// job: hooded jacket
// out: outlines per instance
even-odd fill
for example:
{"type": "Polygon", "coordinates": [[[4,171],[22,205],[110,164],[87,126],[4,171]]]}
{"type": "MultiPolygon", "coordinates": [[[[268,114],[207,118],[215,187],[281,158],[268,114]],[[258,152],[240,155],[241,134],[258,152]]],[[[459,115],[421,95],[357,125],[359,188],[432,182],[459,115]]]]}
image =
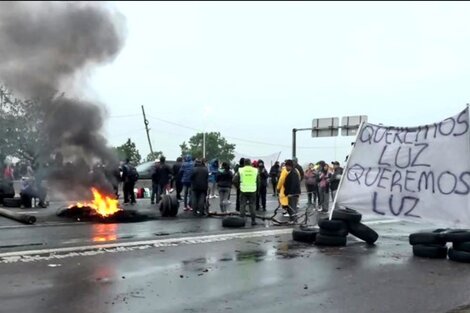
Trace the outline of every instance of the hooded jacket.
{"type": "Polygon", "coordinates": [[[206,167],[201,163],[197,163],[193,168],[190,176],[191,188],[192,190],[197,191],[207,192],[208,186],[208,179],[209,173],[207,167],[206,167]]]}
{"type": "Polygon", "coordinates": [[[277,189],[279,192],[279,201],[282,206],[288,206],[288,199],[287,194],[296,194],[298,193],[292,193],[293,188],[297,188],[297,180],[298,182],[298,189],[295,191],[299,191],[300,187],[300,173],[294,168],[292,171],[288,172],[284,166],[281,171],[280,177],[277,185],[277,189]],[[295,173],[299,178],[292,177],[295,173]],[[293,182],[295,186],[292,185],[292,181],[293,182]],[[289,178],[287,177],[292,174],[289,178]]]}
{"type": "Polygon", "coordinates": [[[217,176],[219,168],[219,163],[217,159],[214,159],[209,162],[209,183],[215,183],[216,181],[217,176]]]}
{"type": "Polygon", "coordinates": [[[188,154],[184,157],[184,161],[180,169],[180,171],[182,179],[181,178],[182,183],[186,183],[187,184],[191,183],[191,174],[194,166],[194,162],[192,160],[192,156],[188,154]]]}
{"type": "Polygon", "coordinates": [[[225,168],[218,171],[220,172],[218,173],[216,178],[217,184],[219,188],[231,188],[232,186],[233,175],[229,168],[225,168]]]}

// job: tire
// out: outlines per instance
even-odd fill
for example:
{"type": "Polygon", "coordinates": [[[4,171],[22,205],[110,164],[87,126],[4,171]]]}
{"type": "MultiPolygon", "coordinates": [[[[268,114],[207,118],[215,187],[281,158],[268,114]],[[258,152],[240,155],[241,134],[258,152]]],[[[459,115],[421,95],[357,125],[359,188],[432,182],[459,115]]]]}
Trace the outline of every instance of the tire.
{"type": "Polygon", "coordinates": [[[341,220],[348,222],[350,222],[357,223],[361,221],[362,217],[360,213],[355,210],[347,208],[339,208],[334,210],[333,209],[332,218],[332,219],[341,220]]]}
{"type": "Polygon", "coordinates": [[[447,241],[444,237],[443,232],[446,230],[441,229],[437,229],[431,232],[421,232],[413,233],[409,235],[409,243],[412,245],[422,244],[427,245],[435,245],[433,244],[441,245],[446,243],[447,241]]]}
{"type": "Polygon", "coordinates": [[[239,216],[227,216],[229,217],[225,217],[222,221],[222,225],[223,227],[236,228],[240,228],[245,226],[245,219],[239,216]]]}
{"type": "Polygon", "coordinates": [[[168,195],[168,196],[170,199],[170,204],[171,204],[169,212],[169,216],[172,217],[176,217],[178,213],[179,206],[179,202],[176,197],[175,195],[168,195]]]}
{"type": "Polygon", "coordinates": [[[338,220],[320,219],[318,222],[318,226],[322,229],[330,231],[339,231],[339,230],[347,228],[347,224],[344,221],[338,220]]]}
{"type": "Polygon", "coordinates": [[[460,250],[458,251],[469,252],[470,254],[470,241],[466,241],[468,242],[453,242],[453,246],[452,246],[454,250],[460,250]]]}
{"type": "Polygon", "coordinates": [[[351,234],[360,239],[368,243],[369,244],[374,244],[377,240],[379,236],[375,231],[366,225],[365,225],[361,223],[349,223],[348,225],[348,229],[351,234]]]}
{"type": "Polygon", "coordinates": [[[321,228],[320,229],[319,233],[322,235],[340,237],[345,237],[349,234],[347,226],[343,228],[339,228],[341,229],[334,231],[321,228]]]}
{"type": "Polygon", "coordinates": [[[18,208],[21,206],[21,199],[19,198],[4,198],[3,200],[3,204],[5,207],[18,208]]]}
{"type": "Polygon", "coordinates": [[[416,244],[418,245],[413,245],[413,255],[419,257],[429,258],[440,259],[445,259],[447,256],[447,247],[444,245],[434,245],[416,244]]]}
{"type": "Polygon", "coordinates": [[[161,202],[162,202],[161,207],[161,215],[164,217],[168,217],[170,213],[171,207],[171,200],[165,195],[164,197],[163,195],[161,202]]]}
{"type": "Polygon", "coordinates": [[[347,242],[347,237],[333,236],[325,236],[327,235],[318,234],[316,237],[315,243],[316,245],[325,246],[345,246],[347,242]]]}
{"type": "Polygon", "coordinates": [[[456,250],[452,248],[450,248],[448,252],[449,259],[453,261],[465,263],[470,263],[470,252],[456,250]]]}
{"type": "Polygon", "coordinates": [[[443,233],[443,239],[447,242],[455,242],[457,243],[466,242],[470,241],[470,230],[464,229],[456,229],[454,230],[450,230],[443,233]]]}
{"type": "Polygon", "coordinates": [[[312,243],[314,242],[319,231],[319,229],[315,227],[311,227],[313,228],[294,228],[292,234],[293,240],[296,241],[308,243],[312,243]]]}

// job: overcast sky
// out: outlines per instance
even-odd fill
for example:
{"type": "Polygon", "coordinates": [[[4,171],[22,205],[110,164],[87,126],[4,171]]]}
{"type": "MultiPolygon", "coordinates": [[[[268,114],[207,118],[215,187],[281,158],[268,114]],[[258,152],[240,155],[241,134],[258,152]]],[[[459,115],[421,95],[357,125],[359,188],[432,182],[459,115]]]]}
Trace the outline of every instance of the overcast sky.
{"type": "MultiPolygon", "coordinates": [[[[470,99],[470,3],[466,2],[271,2],[141,2],[116,2],[117,6],[127,19],[128,37],[124,48],[114,62],[97,70],[92,77],[92,87],[108,108],[110,116],[105,127],[111,145],[120,145],[130,136],[144,157],[149,151],[140,106],[144,105],[150,124],[154,150],[162,150],[170,160],[180,155],[179,144],[191,137],[197,130],[218,131],[236,146],[236,152],[257,156],[282,151],[281,159],[291,158],[292,128],[310,127],[314,118],[368,115],[369,122],[400,126],[414,126],[438,121],[462,111],[470,99]]],[[[354,137],[312,138],[309,132],[298,133],[298,156],[301,164],[322,159],[344,161],[354,137]]]]}

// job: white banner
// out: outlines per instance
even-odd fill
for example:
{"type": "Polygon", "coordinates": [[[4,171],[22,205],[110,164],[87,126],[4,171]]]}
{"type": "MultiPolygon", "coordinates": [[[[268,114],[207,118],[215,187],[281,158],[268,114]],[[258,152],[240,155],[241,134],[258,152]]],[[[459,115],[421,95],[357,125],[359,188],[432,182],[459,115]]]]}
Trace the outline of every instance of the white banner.
{"type": "Polygon", "coordinates": [[[360,130],[353,149],[350,155],[337,196],[337,207],[347,207],[369,214],[415,220],[428,220],[449,226],[470,225],[470,143],[469,112],[468,107],[464,111],[441,122],[428,125],[410,128],[390,127],[365,123],[360,130]]]}

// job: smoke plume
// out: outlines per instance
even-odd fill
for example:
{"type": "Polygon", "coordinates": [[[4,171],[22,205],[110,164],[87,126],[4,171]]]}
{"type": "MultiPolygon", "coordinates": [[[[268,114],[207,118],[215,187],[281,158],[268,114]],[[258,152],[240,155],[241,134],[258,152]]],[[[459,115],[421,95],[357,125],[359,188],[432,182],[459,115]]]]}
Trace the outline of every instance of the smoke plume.
{"type": "Polygon", "coordinates": [[[47,171],[47,178],[52,181],[68,181],[64,189],[68,193],[87,189],[93,184],[109,185],[103,176],[95,181],[88,176],[88,167],[97,162],[104,164],[113,164],[117,161],[102,134],[104,119],[104,108],[97,102],[85,100],[84,94],[85,86],[83,78],[87,76],[94,67],[114,60],[124,44],[124,18],[107,3],[94,2],[0,2],[0,80],[24,98],[37,100],[36,108],[44,118],[41,131],[45,144],[37,148],[43,158],[47,159],[52,154],[63,156],[64,161],[71,160],[75,165],[47,171]],[[77,162],[86,168],[77,168],[77,162]]]}

